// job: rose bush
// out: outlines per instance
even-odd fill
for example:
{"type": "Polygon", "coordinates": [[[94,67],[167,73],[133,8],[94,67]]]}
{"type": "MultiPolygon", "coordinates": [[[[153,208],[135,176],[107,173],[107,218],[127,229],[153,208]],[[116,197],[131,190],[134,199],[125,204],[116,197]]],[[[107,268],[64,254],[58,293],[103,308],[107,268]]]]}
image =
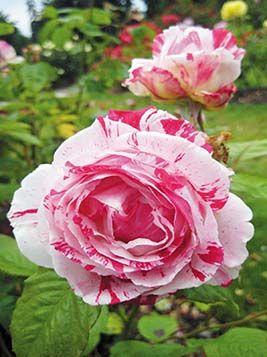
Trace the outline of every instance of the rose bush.
{"type": "Polygon", "coordinates": [[[189,122],[178,119],[166,112],[151,107],[138,111],[110,111],[106,117],[98,117],[92,126],[83,130],[67,140],[56,151],[52,164],[41,165],[24,179],[19,190],[15,193],[8,216],[14,228],[14,233],[19,247],[25,256],[39,265],[52,268],[61,276],[66,278],[76,294],[82,297],[85,302],[92,305],[109,304],[132,300],[142,303],[154,302],[158,296],[163,296],[184,288],[196,287],[205,283],[225,286],[237,277],[241,264],[247,257],[246,242],[253,236],[253,226],[248,222],[251,218],[251,212],[241,199],[229,192],[231,171],[211,157],[211,147],[205,142],[205,134],[196,131],[189,122]]]}
{"type": "Polygon", "coordinates": [[[155,37],[153,45],[153,59],[133,59],[129,77],[124,83],[135,95],[142,96],[150,96],[157,100],[171,101],[189,97],[194,101],[202,104],[205,109],[212,110],[216,110],[221,108],[226,105],[231,98],[236,89],[233,82],[240,74],[241,61],[244,55],[244,50],[236,46],[236,39],[230,32],[224,29],[215,29],[211,30],[199,27],[175,26],[164,31],[155,37]]]}

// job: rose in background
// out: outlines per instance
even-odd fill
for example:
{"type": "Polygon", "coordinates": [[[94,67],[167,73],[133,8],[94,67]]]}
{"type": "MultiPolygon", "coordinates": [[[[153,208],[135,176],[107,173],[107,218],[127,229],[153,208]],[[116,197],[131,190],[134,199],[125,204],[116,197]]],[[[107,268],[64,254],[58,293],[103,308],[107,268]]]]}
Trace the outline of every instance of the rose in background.
{"type": "Polygon", "coordinates": [[[146,22],[131,24],[124,27],[118,36],[120,42],[118,46],[114,47],[107,47],[104,52],[105,55],[112,59],[119,60],[125,63],[129,64],[134,57],[140,55],[149,56],[151,52],[152,48],[153,38],[162,31],[156,24],[152,22],[146,21],[146,22]]]}
{"type": "Polygon", "coordinates": [[[24,179],[19,190],[15,193],[9,215],[18,245],[23,254],[37,264],[54,269],[58,275],[66,278],[76,294],[82,297],[85,302],[92,305],[117,303],[134,299],[141,303],[154,302],[158,296],[164,296],[180,289],[200,286],[205,283],[226,286],[237,276],[241,265],[247,257],[246,242],[253,236],[253,226],[248,222],[252,215],[250,209],[234,194],[229,193],[231,171],[211,157],[211,148],[206,142],[206,134],[197,131],[186,121],[178,119],[166,112],[151,107],[138,111],[110,111],[106,117],[98,117],[92,126],[83,130],[67,140],[56,151],[52,165],[41,165],[24,179]]]}
{"type": "Polygon", "coordinates": [[[248,8],[247,4],[243,1],[228,1],[224,3],[221,10],[221,16],[224,21],[228,21],[233,19],[240,18],[244,17],[246,15],[248,8]]]}
{"type": "Polygon", "coordinates": [[[16,52],[14,48],[10,44],[5,41],[1,40],[0,43],[0,68],[3,67],[14,60],[16,57],[16,52]]]}
{"type": "Polygon", "coordinates": [[[129,78],[125,80],[124,85],[129,87],[130,91],[139,96],[150,96],[156,100],[171,101],[189,98],[194,102],[198,103],[204,108],[210,110],[217,110],[222,108],[228,103],[236,89],[233,82],[240,74],[241,61],[245,52],[243,49],[237,47],[235,37],[228,31],[224,29],[215,29],[211,30],[199,27],[174,26],[164,31],[154,39],[153,48],[153,59],[144,59],[138,58],[133,60],[129,73],[129,78]]]}

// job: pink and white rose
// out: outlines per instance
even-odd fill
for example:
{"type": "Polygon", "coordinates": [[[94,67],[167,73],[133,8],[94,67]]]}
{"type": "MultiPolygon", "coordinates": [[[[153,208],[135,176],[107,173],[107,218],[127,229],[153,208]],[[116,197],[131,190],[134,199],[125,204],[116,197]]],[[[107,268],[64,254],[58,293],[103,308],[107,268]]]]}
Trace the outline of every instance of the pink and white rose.
{"type": "Polygon", "coordinates": [[[194,101],[202,104],[205,109],[212,110],[217,110],[225,106],[231,98],[236,89],[233,82],[240,74],[241,61],[246,51],[237,47],[235,37],[228,31],[222,28],[210,30],[205,28],[193,26],[174,26],[164,31],[155,37],[153,45],[153,59],[133,59],[129,73],[129,77],[124,83],[135,95],[142,96],[150,96],[157,100],[171,101],[179,99],[190,98],[194,101]]]}
{"type": "Polygon", "coordinates": [[[16,58],[16,52],[14,48],[10,44],[5,41],[1,40],[0,43],[0,67],[2,67],[11,62],[16,58]]]}
{"type": "Polygon", "coordinates": [[[253,214],[240,198],[229,192],[231,171],[211,157],[211,148],[205,141],[205,134],[196,131],[189,122],[178,119],[166,112],[151,107],[138,111],[119,111],[111,110],[107,116],[97,118],[92,126],[81,131],[64,142],[55,153],[53,163],[41,165],[24,179],[19,190],[15,193],[8,216],[12,224],[17,243],[23,254],[37,264],[54,269],[58,275],[66,278],[76,294],[82,297],[85,302],[92,305],[117,303],[134,299],[140,303],[152,303],[159,297],[175,292],[180,289],[196,287],[206,283],[225,286],[237,276],[241,266],[248,254],[245,243],[253,236],[253,226],[249,221],[253,214]]]}

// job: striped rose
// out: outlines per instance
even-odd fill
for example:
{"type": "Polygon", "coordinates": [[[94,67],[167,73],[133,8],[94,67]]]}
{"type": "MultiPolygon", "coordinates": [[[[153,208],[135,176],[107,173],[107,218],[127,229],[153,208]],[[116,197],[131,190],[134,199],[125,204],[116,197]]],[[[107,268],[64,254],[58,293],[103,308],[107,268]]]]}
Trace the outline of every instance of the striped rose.
{"type": "Polygon", "coordinates": [[[211,30],[199,27],[189,26],[173,26],[163,32],[155,37],[153,45],[153,59],[133,59],[129,74],[129,78],[124,81],[124,85],[128,87],[136,96],[150,96],[157,100],[171,101],[188,98],[201,104],[205,109],[212,110],[218,110],[225,106],[231,98],[236,89],[233,82],[240,74],[241,61],[246,51],[237,47],[235,38],[230,32],[225,29],[215,29],[211,30]]]}
{"type": "Polygon", "coordinates": [[[92,126],[81,131],[64,142],[56,152],[52,164],[41,165],[24,179],[19,190],[15,193],[8,216],[12,224],[18,245],[23,254],[37,264],[54,269],[58,275],[66,278],[76,294],[82,297],[85,302],[92,305],[116,303],[133,300],[142,303],[153,303],[157,298],[184,288],[196,287],[206,283],[225,286],[237,277],[241,263],[247,258],[246,242],[253,236],[253,226],[248,222],[251,218],[251,211],[240,199],[229,191],[231,171],[212,158],[210,146],[205,142],[205,134],[198,132],[186,121],[178,119],[166,112],[151,107],[138,111],[110,111],[107,116],[97,118],[92,126]]]}

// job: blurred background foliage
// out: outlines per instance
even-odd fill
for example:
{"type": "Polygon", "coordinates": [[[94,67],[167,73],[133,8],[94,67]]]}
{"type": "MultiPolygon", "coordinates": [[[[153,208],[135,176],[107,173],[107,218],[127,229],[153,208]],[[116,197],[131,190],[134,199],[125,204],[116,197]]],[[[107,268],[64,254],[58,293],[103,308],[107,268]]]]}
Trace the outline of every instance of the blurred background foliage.
{"type": "MultiPolygon", "coordinates": [[[[0,15],[0,39],[12,44],[21,59],[0,64],[0,232],[5,235],[11,235],[11,230],[5,217],[14,191],[19,185],[22,178],[42,162],[50,162],[54,151],[62,141],[81,129],[91,124],[97,115],[105,114],[110,108],[135,109],[156,104],[147,98],[137,98],[120,86],[126,75],[132,59],[136,57],[151,57],[152,39],[164,28],[179,23],[201,25],[212,28],[222,21],[220,11],[224,1],[206,0],[159,0],[156,7],[154,1],[146,0],[147,12],[138,11],[129,1],[115,1],[49,0],[43,1],[43,11],[37,11],[34,1],[27,0],[32,22],[32,38],[25,38],[4,13],[0,15]]],[[[230,164],[236,172],[231,189],[244,199],[254,212],[255,238],[248,244],[250,256],[242,268],[240,277],[227,289],[218,289],[186,291],[165,300],[153,307],[140,309],[138,317],[147,316],[152,312],[178,319],[182,332],[205,326],[211,322],[223,323],[244,318],[247,314],[256,313],[267,308],[267,240],[266,236],[267,228],[266,210],[267,204],[267,126],[266,122],[267,102],[267,1],[247,0],[248,12],[243,16],[234,18],[223,25],[232,30],[237,38],[238,44],[246,49],[247,53],[242,66],[242,74],[237,83],[239,90],[233,102],[222,111],[206,113],[207,118],[206,129],[209,136],[228,131],[232,133],[232,139],[227,145],[230,150],[230,164]]],[[[23,285],[23,277],[10,278],[9,264],[5,262],[0,268],[0,342],[1,356],[11,356],[10,331],[9,324],[16,300],[21,293],[23,285]]],[[[94,340],[88,343],[85,356],[94,351],[92,355],[105,355],[107,347],[117,341],[117,335],[123,332],[125,312],[117,312],[111,307],[111,313],[103,312],[102,325],[95,330],[94,340]],[[95,350],[101,334],[103,343],[95,350]]],[[[139,320],[138,326],[130,332],[128,338],[140,337],[151,342],[162,342],[149,333],[147,325],[164,323],[154,317],[151,321],[139,320]]],[[[266,316],[251,322],[250,326],[267,330],[266,316]]],[[[173,320],[168,320],[163,340],[167,340],[175,328],[173,320]]],[[[112,356],[123,355],[126,346],[118,342],[112,350],[112,356]]],[[[196,335],[204,339],[221,335],[221,331],[217,329],[196,335]]],[[[179,115],[175,106],[158,103],[157,106],[179,115]]],[[[204,350],[207,356],[222,356],[214,353],[211,345],[204,350]]],[[[149,355],[156,352],[148,346],[142,345],[149,355]]],[[[251,356],[264,356],[253,350],[251,356]]],[[[132,345],[133,351],[137,351],[140,346],[132,345]]],[[[180,356],[175,348],[172,355],[180,356]]],[[[229,352],[226,356],[238,356],[229,352]]]]}

